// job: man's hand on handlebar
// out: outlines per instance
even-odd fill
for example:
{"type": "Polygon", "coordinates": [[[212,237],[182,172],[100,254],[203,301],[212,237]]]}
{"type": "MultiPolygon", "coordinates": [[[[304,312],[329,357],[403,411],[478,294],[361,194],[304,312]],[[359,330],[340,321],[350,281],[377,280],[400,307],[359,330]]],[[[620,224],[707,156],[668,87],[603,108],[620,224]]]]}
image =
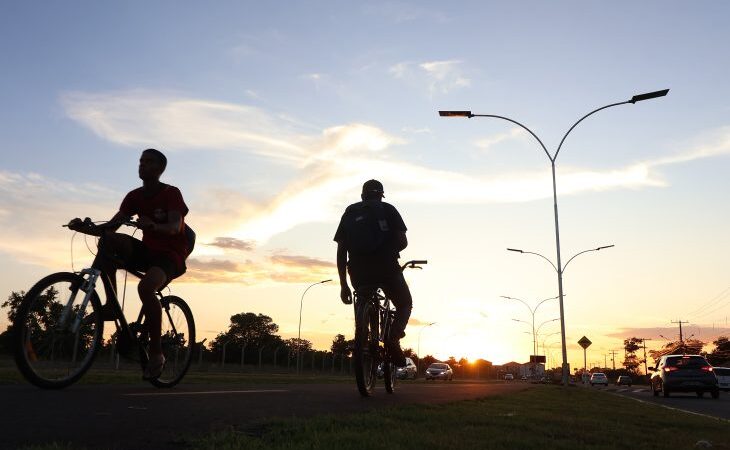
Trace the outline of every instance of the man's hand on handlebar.
{"type": "Polygon", "coordinates": [[[154,224],[155,223],[153,220],[146,216],[139,216],[136,225],[139,229],[143,230],[147,230],[151,228],[154,224]]]}

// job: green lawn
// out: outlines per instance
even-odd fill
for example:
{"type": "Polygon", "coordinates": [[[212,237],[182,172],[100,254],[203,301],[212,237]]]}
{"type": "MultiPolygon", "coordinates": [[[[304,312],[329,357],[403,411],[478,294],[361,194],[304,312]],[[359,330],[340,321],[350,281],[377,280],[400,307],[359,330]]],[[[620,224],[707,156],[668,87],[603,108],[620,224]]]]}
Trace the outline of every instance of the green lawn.
{"type": "Polygon", "coordinates": [[[678,412],[601,392],[592,392],[583,389],[540,386],[510,395],[439,405],[416,405],[343,416],[323,416],[307,419],[264,421],[256,425],[191,439],[188,443],[193,449],[398,449],[628,449],[691,449],[700,440],[709,441],[715,449],[730,449],[730,423],[678,412]]]}

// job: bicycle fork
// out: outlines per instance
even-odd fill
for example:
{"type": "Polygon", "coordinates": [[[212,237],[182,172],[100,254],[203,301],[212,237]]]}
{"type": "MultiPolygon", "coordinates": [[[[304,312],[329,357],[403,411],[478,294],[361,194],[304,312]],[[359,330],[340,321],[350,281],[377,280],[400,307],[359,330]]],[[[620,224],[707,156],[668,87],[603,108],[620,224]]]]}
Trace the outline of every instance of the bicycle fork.
{"type": "Polygon", "coordinates": [[[81,276],[89,276],[84,278],[82,283],[78,290],[74,288],[65,306],[58,324],[59,328],[63,329],[66,325],[72,313],[73,304],[79,291],[84,292],[84,298],[81,303],[80,308],[70,327],[71,333],[76,334],[80,329],[84,313],[95,290],[96,283],[101,273],[99,269],[90,268],[81,270],[81,276]]]}

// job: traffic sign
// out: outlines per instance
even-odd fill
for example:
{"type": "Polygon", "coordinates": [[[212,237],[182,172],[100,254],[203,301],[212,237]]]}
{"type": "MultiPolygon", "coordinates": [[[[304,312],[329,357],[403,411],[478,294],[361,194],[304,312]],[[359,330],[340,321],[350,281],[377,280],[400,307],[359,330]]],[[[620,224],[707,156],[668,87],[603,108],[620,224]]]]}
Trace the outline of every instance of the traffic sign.
{"type": "Polygon", "coordinates": [[[584,350],[588,348],[592,343],[586,336],[583,336],[578,342],[578,343],[584,350]]]}

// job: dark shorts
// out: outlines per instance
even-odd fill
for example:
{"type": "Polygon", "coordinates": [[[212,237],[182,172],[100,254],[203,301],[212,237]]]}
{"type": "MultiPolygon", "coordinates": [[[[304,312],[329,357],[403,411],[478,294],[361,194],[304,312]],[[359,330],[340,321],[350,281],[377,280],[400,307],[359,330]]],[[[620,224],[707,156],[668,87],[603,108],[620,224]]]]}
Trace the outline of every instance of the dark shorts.
{"type": "Polygon", "coordinates": [[[125,261],[125,269],[140,272],[146,272],[152,267],[158,267],[163,270],[167,277],[168,283],[183,273],[178,268],[173,255],[169,255],[164,252],[150,250],[142,241],[130,237],[133,250],[130,258],[125,261]]]}

